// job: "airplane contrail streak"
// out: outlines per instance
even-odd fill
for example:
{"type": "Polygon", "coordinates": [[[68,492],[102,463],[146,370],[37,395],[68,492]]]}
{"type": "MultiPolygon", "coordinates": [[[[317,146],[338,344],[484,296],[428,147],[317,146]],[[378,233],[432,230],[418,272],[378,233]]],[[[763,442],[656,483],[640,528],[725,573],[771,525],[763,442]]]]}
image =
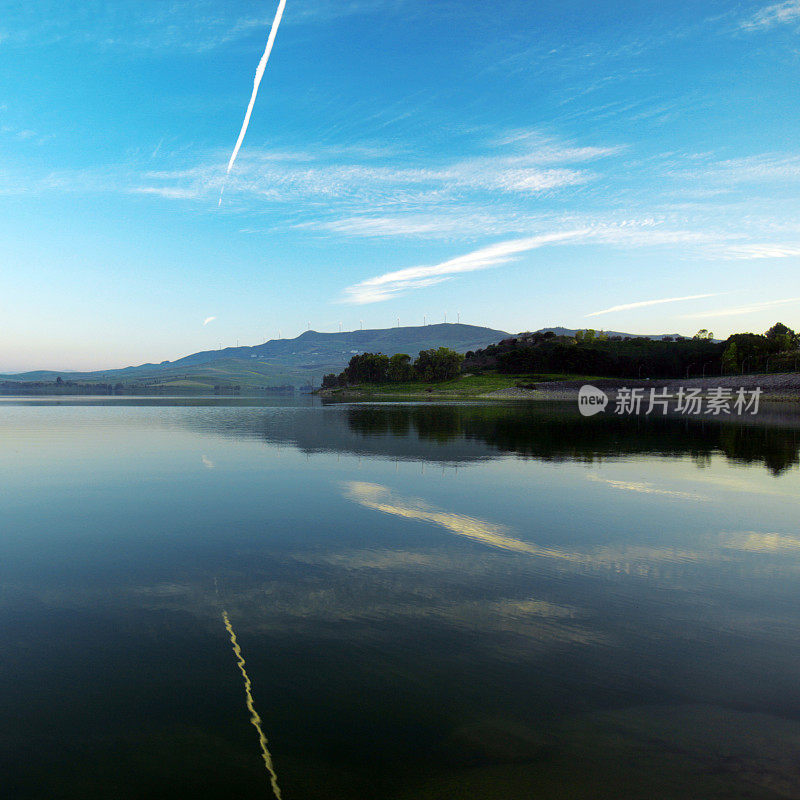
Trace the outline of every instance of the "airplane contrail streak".
{"type": "Polygon", "coordinates": [[[227,613],[223,608],[222,613],[223,621],[228,632],[234,653],[237,659],[237,664],[243,677],[247,708],[250,713],[250,721],[258,733],[260,745],[265,766],[270,777],[271,788],[277,800],[281,800],[281,794],[271,754],[268,748],[268,741],[262,730],[260,717],[255,708],[252,693],[252,685],[245,668],[245,660],[227,613]]]}
{"type": "MultiPolygon", "coordinates": [[[[276,14],[271,27],[265,50],[258,65],[255,75],[253,89],[240,132],[226,169],[226,179],[234,164],[247,130],[261,80],[271,53],[287,0],[280,0],[276,14]]],[[[221,205],[224,183],[221,191],[218,205],[221,205]]]]}

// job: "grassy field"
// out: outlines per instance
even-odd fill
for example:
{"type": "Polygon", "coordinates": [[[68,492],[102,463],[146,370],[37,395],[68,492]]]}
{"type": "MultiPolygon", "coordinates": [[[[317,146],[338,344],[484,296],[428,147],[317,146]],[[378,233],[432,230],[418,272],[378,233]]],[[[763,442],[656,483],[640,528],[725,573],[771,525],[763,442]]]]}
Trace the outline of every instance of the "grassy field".
{"type": "Polygon", "coordinates": [[[340,390],[333,390],[330,396],[348,396],[354,394],[361,396],[378,397],[394,396],[401,397],[432,396],[472,397],[503,389],[550,381],[575,380],[597,380],[596,376],[560,374],[511,375],[492,373],[460,376],[452,380],[435,383],[412,382],[375,385],[359,385],[340,390]]]}

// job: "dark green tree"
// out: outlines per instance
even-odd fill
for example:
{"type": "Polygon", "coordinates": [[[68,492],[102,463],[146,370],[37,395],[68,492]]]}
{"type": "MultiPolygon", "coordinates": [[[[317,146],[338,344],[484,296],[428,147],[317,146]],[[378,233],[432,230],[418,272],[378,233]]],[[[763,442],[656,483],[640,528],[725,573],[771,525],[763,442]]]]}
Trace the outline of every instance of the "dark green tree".
{"type": "Polygon", "coordinates": [[[461,372],[461,365],[464,360],[463,355],[447,347],[421,351],[414,364],[414,373],[419,380],[430,382],[448,380],[456,377],[461,372]]]}
{"type": "Polygon", "coordinates": [[[353,356],[343,374],[346,383],[350,385],[364,383],[381,383],[386,381],[389,362],[388,356],[378,353],[364,353],[353,356]]]}
{"type": "Polygon", "coordinates": [[[410,355],[403,353],[397,353],[389,358],[389,363],[387,373],[388,380],[397,383],[410,381],[413,377],[413,373],[410,355]]]}

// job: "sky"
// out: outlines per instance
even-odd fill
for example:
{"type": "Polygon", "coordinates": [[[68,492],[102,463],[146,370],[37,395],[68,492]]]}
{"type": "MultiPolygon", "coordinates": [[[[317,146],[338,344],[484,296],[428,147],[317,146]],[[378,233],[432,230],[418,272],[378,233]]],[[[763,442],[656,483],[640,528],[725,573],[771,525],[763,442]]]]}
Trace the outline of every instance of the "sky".
{"type": "Polygon", "coordinates": [[[199,350],[296,336],[308,328],[331,331],[457,321],[517,332],[559,325],[642,333],[765,331],[776,320],[800,330],[800,1],[650,0],[288,0],[238,157],[226,176],[279,0],[122,0],[0,2],[0,371],[91,369],[174,359],[199,350]]]}

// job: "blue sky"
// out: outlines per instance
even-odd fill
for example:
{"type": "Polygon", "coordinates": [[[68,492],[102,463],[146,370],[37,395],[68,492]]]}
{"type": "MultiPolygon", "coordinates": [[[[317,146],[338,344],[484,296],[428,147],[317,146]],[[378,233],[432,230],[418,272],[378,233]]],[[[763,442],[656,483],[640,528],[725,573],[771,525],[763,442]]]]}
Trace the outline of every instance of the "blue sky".
{"type": "Polygon", "coordinates": [[[170,359],[201,349],[296,335],[306,329],[375,327],[459,319],[515,332],[558,324],[646,333],[763,330],[778,319],[800,329],[800,0],[783,2],[472,0],[289,0],[240,153],[217,203],[277,2],[146,0],[72,4],[34,0],[0,5],[0,370],[95,368],[170,359]]]}

